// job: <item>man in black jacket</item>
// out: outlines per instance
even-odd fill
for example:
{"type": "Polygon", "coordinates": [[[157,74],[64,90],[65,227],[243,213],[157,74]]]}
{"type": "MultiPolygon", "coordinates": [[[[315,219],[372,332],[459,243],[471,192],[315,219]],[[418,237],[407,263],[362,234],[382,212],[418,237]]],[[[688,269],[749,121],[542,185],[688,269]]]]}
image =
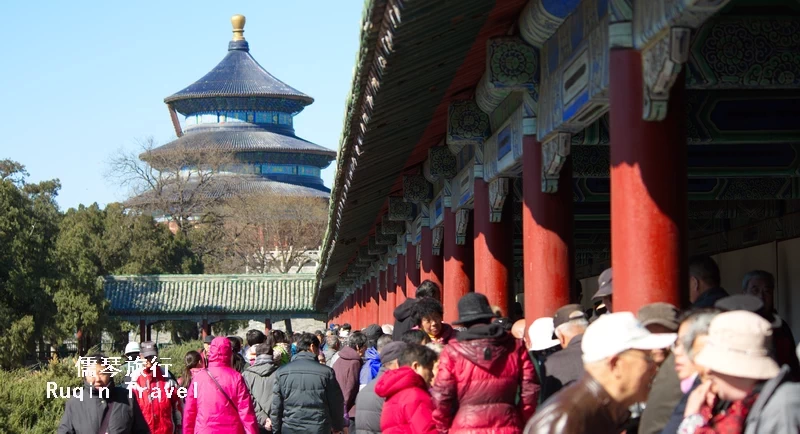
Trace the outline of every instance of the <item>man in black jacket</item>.
{"type": "Polygon", "coordinates": [[[393,341],[401,341],[404,333],[415,326],[412,319],[413,307],[417,300],[421,298],[428,297],[441,301],[440,296],[441,292],[439,286],[434,282],[430,280],[424,280],[415,291],[415,298],[408,298],[394,310],[393,314],[396,320],[394,326],[392,336],[393,341]]]}
{"type": "Polygon", "coordinates": [[[691,309],[708,308],[712,308],[717,301],[729,295],[720,285],[720,271],[716,262],[710,256],[696,256],[689,259],[689,297],[692,304],[691,309]]]}
{"type": "Polygon", "coordinates": [[[127,389],[115,386],[110,370],[105,362],[106,358],[102,353],[96,353],[81,359],[87,364],[82,363],[81,369],[84,374],[84,384],[79,395],[73,395],[66,404],[64,413],[57,431],[58,434],[96,434],[100,432],[118,434],[128,434],[149,433],[150,431],[135,400],[129,398],[127,389]]]}
{"type": "Polygon", "coordinates": [[[316,337],[309,333],[303,333],[297,342],[297,354],[292,358],[292,362],[275,371],[271,417],[273,430],[275,434],[310,433],[328,434],[342,432],[344,425],[344,405],[343,394],[332,369],[317,361],[319,343],[316,337]]]}

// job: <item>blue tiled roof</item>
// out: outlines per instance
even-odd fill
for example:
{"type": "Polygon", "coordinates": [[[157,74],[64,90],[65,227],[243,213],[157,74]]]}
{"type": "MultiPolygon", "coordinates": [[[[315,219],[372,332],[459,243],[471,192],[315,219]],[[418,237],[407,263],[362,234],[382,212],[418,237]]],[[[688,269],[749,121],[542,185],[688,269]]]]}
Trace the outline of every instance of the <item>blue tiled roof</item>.
{"type": "Polygon", "coordinates": [[[244,151],[267,151],[305,153],[311,153],[329,156],[331,161],[336,158],[336,152],[324,147],[291,135],[286,135],[262,129],[239,130],[219,129],[210,129],[203,131],[188,132],[181,137],[158,148],[153,151],[175,149],[213,149],[239,152],[244,151]]]}
{"type": "Polygon", "coordinates": [[[221,314],[239,314],[281,312],[313,312],[314,286],[315,278],[314,274],[268,274],[264,275],[251,274],[247,275],[163,275],[141,276],[109,276],[102,278],[104,293],[109,302],[109,314],[115,315],[221,314]]]}
{"type": "MultiPolygon", "coordinates": [[[[298,101],[301,107],[312,103],[313,99],[279,80],[266,71],[249,53],[249,47],[247,41],[231,41],[229,45],[229,52],[217,66],[199,80],[182,90],[168,97],[164,101],[169,104],[184,100],[202,98],[246,97],[266,98],[280,98],[298,101]]],[[[178,103],[176,110],[182,112],[178,103]]]]}

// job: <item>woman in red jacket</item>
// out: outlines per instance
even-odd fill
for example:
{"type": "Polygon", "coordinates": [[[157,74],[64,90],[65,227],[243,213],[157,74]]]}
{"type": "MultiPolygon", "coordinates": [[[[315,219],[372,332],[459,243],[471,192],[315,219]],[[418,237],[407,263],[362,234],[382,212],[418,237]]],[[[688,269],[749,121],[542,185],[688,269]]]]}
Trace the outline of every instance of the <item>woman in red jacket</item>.
{"type": "Polygon", "coordinates": [[[437,375],[432,390],[434,406],[433,419],[440,433],[464,433],[487,432],[506,434],[520,434],[525,423],[534,413],[539,391],[539,386],[532,363],[521,341],[515,339],[505,331],[502,325],[489,323],[494,315],[485,296],[478,293],[468,293],[458,301],[459,320],[455,324],[465,325],[468,329],[458,334],[457,338],[444,348],[440,356],[437,375]],[[521,390],[519,404],[516,404],[518,390],[521,390]]]}
{"type": "Polygon", "coordinates": [[[375,385],[375,393],[379,396],[386,399],[381,414],[380,428],[383,434],[437,434],[432,418],[433,406],[428,389],[434,378],[434,367],[437,357],[434,351],[424,346],[412,344],[405,349],[398,360],[400,369],[386,371],[375,385]]]}
{"type": "Polygon", "coordinates": [[[158,350],[155,342],[147,341],[142,343],[140,355],[145,360],[144,367],[140,375],[136,378],[133,392],[133,396],[137,401],[146,422],[152,434],[172,434],[180,431],[178,427],[181,421],[182,404],[177,394],[177,383],[167,378],[162,368],[158,363],[158,350]]]}

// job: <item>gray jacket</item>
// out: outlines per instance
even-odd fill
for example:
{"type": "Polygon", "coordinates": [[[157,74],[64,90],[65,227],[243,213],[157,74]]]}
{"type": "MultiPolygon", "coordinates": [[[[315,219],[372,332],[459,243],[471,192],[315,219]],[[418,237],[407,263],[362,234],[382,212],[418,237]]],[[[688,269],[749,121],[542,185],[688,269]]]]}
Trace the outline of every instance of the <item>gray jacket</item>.
{"type": "Polygon", "coordinates": [[[356,410],[355,418],[356,434],[377,434],[381,433],[380,423],[381,415],[385,399],[378,396],[375,392],[375,386],[377,382],[387,370],[384,366],[381,366],[377,376],[366,385],[357,395],[355,408],[356,410]]]}
{"type": "Polygon", "coordinates": [[[667,425],[670,420],[671,416],[680,402],[683,396],[680,386],[680,381],[675,370],[675,362],[674,355],[670,354],[666,359],[659,369],[652,383],[646,406],[640,420],[639,429],[638,434],[659,434],[667,425]]]}
{"type": "Polygon", "coordinates": [[[330,434],[331,430],[340,431],[344,428],[344,400],[342,391],[332,369],[319,363],[315,354],[304,351],[296,354],[290,363],[283,366],[274,373],[275,380],[273,395],[271,416],[273,432],[277,434],[304,433],[330,434]]]}
{"type": "Polygon", "coordinates": [[[246,385],[251,395],[257,420],[261,428],[271,416],[271,409],[275,379],[274,373],[278,368],[273,362],[272,356],[266,355],[256,357],[254,365],[248,366],[242,374],[246,385]]]}
{"type": "Polygon", "coordinates": [[[58,434],[98,434],[106,410],[111,404],[107,433],[112,434],[142,434],[150,432],[135,399],[129,399],[127,389],[120,387],[115,387],[112,382],[109,386],[109,399],[99,397],[98,391],[88,384],[84,382],[82,400],[74,396],[66,402],[64,413],[57,431],[58,434]]]}
{"type": "Polygon", "coordinates": [[[549,355],[546,359],[544,365],[545,376],[544,383],[547,396],[542,399],[546,400],[560,390],[581,378],[584,372],[581,345],[583,334],[574,337],[567,346],[562,350],[549,355]]]}
{"type": "Polygon", "coordinates": [[[800,384],[790,382],[790,369],[789,365],[784,365],[778,375],[765,383],[758,397],[748,415],[745,426],[744,434],[770,433],[775,434],[797,434],[800,430],[800,384]]]}

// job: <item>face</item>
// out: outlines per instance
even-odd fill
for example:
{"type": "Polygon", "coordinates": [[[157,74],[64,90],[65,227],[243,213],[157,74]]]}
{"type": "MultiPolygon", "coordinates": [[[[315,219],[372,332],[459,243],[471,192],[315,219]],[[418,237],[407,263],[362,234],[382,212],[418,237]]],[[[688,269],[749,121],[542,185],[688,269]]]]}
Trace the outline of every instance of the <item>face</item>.
{"type": "Polygon", "coordinates": [[[689,294],[690,300],[693,304],[696,301],[700,293],[700,281],[695,277],[690,275],[689,280],[689,294]]]}
{"type": "Polygon", "coordinates": [[[651,383],[657,371],[657,368],[650,351],[636,350],[628,350],[618,355],[614,369],[614,373],[620,383],[621,388],[629,398],[630,404],[638,402],[646,402],[651,383]]]}
{"type": "Polygon", "coordinates": [[[95,367],[95,373],[85,376],[85,381],[96,389],[100,390],[99,389],[103,387],[107,387],[110,383],[112,377],[110,373],[102,373],[105,368],[102,364],[97,364],[95,367]]]}
{"type": "Polygon", "coordinates": [[[412,369],[425,380],[426,384],[432,385],[435,377],[434,370],[434,366],[436,366],[436,362],[433,366],[427,367],[422,365],[417,362],[413,362],[411,366],[412,369]]]}
{"type": "Polygon", "coordinates": [[[697,372],[697,369],[693,362],[689,359],[687,349],[683,347],[683,342],[689,330],[691,323],[687,321],[681,324],[678,331],[678,337],[673,348],[673,353],[675,357],[675,368],[677,375],[680,380],[684,380],[690,377],[697,372]]]}
{"type": "Polygon", "coordinates": [[[421,321],[421,329],[431,336],[439,336],[442,330],[442,316],[437,313],[435,313],[427,317],[423,317],[421,321]]]}
{"type": "Polygon", "coordinates": [[[757,278],[752,278],[748,283],[745,293],[757,297],[763,301],[766,312],[772,312],[774,309],[774,288],[770,286],[768,282],[763,279],[757,278]]]}
{"type": "Polygon", "coordinates": [[[731,376],[712,371],[708,374],[712,382],[713,388],[720,399],[730,401],[735,401],[744,399],[753,389],[757,383],[757,380],[731,376]]]}
{"type": "MultiPolygon", "coordinates": [[[[652,350],[651,353],[654,361],[659,368],[665,360],[669,353],[669,349],[665,348],[661,349],[652,350]]],[[[645,327],[652,333],[660,334],[667,333],[671,333],[673,332],[663,325],[657,324],[651,324],[645,327]]]]}
{"type": "Polygon", "coordinates": [[[153,367],[156,363],[157,359],[157,356],[149,356],[145,358],[144,359],[144,364],[145,372],[153,372],[153,367]]]}
{"type": "Polygon", "coordinates": [[[210,343],[204,343],[203,346],[205,351],[208,352],[210,347],[210,343]]]}

